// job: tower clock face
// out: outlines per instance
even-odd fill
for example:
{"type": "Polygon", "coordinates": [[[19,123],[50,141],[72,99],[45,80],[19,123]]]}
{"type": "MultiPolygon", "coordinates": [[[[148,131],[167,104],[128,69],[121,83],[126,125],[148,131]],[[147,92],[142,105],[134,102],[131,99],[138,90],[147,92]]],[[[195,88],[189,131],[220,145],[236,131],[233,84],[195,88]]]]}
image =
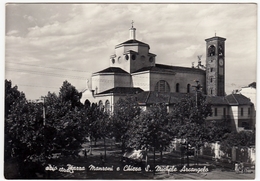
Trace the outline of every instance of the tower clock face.
{"type": "Polygon", "coordinates": [[[222,58],[220,59],[219,60],[219,65],[222,66],[224,65],[224,62],[222,58]]]}

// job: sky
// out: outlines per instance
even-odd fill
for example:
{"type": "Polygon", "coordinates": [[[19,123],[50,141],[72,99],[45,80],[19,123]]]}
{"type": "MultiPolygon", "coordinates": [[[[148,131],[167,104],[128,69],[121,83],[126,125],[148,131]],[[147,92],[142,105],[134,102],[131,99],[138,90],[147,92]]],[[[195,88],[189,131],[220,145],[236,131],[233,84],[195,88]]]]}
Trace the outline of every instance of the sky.
{"type": "Polygon", "coordinates": [[[216,35],[226,39],[225,66],[226,93],[230,94],[233,90],[246,86],[256,80],[257,56],[257,5],[246,3],[240,4],[236,3],[224,4],[206,4],[186,3],[182,4],[172,3],[159,3],[155,4],[149,3],[132,4],[123,3],[119,4],[115,3],[96,3],[88,4],[84,3],[76,4],[68,3],[48,4],[20,4],[6,4],[5,9],[5,79],[11,80],[13,85],[17,85],[19,90],[25,93],[27,99],[37,99],[48,94],[48,91],[58,93],[65,79],[82,92],[86,87],[86,83],[90,78],[92,73],[105,69],[109,66],[109,58],[114,52],[115,45],[119,44],[129,39],[129,29],[133,20],[137,39],[150,45],[150,52],[156,54],[156,63],[177,66],[191,67],[193,62],[198,63],[197,55],[202,55],[202,64],[205,64],[206,54],[206,44],[205,39],[210,38],[216,35]]]}

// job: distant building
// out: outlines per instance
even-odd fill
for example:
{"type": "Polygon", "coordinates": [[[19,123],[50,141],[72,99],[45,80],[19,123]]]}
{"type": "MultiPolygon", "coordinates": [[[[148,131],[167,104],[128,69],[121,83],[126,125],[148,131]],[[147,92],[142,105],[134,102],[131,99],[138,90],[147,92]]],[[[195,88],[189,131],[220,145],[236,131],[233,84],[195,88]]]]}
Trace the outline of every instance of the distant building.
{"type": "Polygon", "coordinates": [[[256,82],[254,82],[252,83],[247,86],[243,87],[240,89],[235,91],[235,94],[242,95],[250,99],[250,100],[253,104],[254,106],[252,108],[251,114],[253,121],[253,125],[255,128],[256,121],[255,123],[256,119],[256,115],[257,105],[256,100],[257,102],[256,95],[257,92],[256,87],[256,82]]]}
{"type": "Polygon", "coordinates": [[[105,110],[109,112],[113,111],[114,105],[120,98],[129,95],[135,95],[139,105],[145,108],[151,104],[161,102],[168,104],[169,110],[173,104],[186,94],[193,92],[192,86],[196,84],[195,80],[199,82],[202,86],[202,93],[206,94],[209,100],[213,105],[213,115],[207,119],[212,120],[229,119],[234,122],[235,129],[238,131],[243,127],[246,129],[252,129],[252,124],[251,111],[253,104],[244,95],[225,95],[225,38],[216,36],[206,39],[206,66],[202,65],[199,57],[199,61],[197,66],[187,67],[170,66],[156,63],[156,54],[149,52],[150,46],[143,42],[136,40],[136,29],[132,26],[129,31],[130,39],[115,46],[115,52],[107,59],[110,63],[110,67],[92,74],[91,80],[92,84],[91,89],[86,90],[83,95],[81,100],[83,104],[88,98],[91,102],[97,102],[100,106],[104,106],[105,110]],[[251,114],[247,115],[248,110],[251,114]]]}

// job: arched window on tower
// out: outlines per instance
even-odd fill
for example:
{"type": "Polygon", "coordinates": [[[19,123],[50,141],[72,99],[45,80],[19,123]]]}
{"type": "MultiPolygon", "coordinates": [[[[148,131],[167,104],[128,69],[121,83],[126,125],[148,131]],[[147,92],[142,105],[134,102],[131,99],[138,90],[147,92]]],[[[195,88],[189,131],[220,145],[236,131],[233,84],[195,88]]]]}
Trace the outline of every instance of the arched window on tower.
{"type": "Polygon", "coordinates": [[[208,56],[210,57],[211,56],[215,56],[215,53],[216,49],[214,45],[211,45],[208,49],[208,56]]]}
{"type": "Polygon", "coordinates": [[[105,105],[105,112],[110,113],[111,109],[109,100],[106,100],[105,105]]]}
{"type": "Polygon", "coordinates": [[[190,84],[187,84],[187,93],[190,93],[190,84]]]}
{"type": "Polygon", "coordinates": [[[155,91],[160,92],[170,92],[170,87],[168,82],[164,80],[161,80],[157,82],[155,87],[155,91]]]}
{"type": "Polygon", "coordinates": [[[176,86],[176,92],[179,92],[179,83],[177,83],[176,86]]]}

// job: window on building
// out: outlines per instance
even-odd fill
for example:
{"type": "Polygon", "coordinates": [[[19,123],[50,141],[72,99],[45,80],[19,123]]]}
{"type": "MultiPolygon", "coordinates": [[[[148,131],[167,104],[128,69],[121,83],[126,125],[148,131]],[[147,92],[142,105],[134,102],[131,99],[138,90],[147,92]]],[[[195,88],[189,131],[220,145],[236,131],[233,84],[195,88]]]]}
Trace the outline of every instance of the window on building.
{"type": "Polygon", "coordinates": [[[176,92],[179,92],[179,83],[177,83],[176,86],[176,92]]]}
{"type": "Polygon", "coordinates": [[[170,92],[170,87],[167,81],[163,80],[161,80],[158,82],[157,83],[155,87],[155,91],[160,92],[170,92]]]}
{"type": "Polygon", "coordinates": [[[208,56],[214,56],[215,54],[216,49],[214,45],[211,45],[208,49],[208,56]]]}
{"type": "Polygon", "coordinates": [[[213,82],[213,78],[211,76],[210,80],[211,84],[213,82]]]}
{"type": "Polygon", "coordinates": [[[110,104],[109,100],[106,100],[105,105],[105,112],[109,113],[111,108],[110,105],[110,104]]]}
{"type": "Polygon", "coordinates": [[[213,95],[213,91],[214,90],[210,89],[210,94],[213,95]]]}
{"type": "Polygon", "coordinates": [[[252,109],[248,108],[248,115],[251,115],[251,110],[252,109]]]}
{"type": "Polygon", "coordinates": [[[225,118],[226,114],[226,108],[223,108],[223,115],[225,118]]]}
{"type": "Polygon", "coordinates": [[[187,87],[187,93],[190,93],[190,84],[188,84],[187,87]]]}
{"type": "Polygon", "coordinates": [[[213,72],[213,68],[210,68],[210,72],[213,72]]]}
{"type": "Polygon", "coordinates": [[[217,111],[218,111],[216,107],[214,110],[214,116],[218,116],[217,111]]]}
{"type": "Polygon", "coordinates": [[[100,110],[102,110],[104,107],[102,100],[100,100],[98,104],[100,110]]]}
{"type": "Polygon", "coordinates": [[[241,108],[241,116],[243,116],[243,108],[241,108]]]}

